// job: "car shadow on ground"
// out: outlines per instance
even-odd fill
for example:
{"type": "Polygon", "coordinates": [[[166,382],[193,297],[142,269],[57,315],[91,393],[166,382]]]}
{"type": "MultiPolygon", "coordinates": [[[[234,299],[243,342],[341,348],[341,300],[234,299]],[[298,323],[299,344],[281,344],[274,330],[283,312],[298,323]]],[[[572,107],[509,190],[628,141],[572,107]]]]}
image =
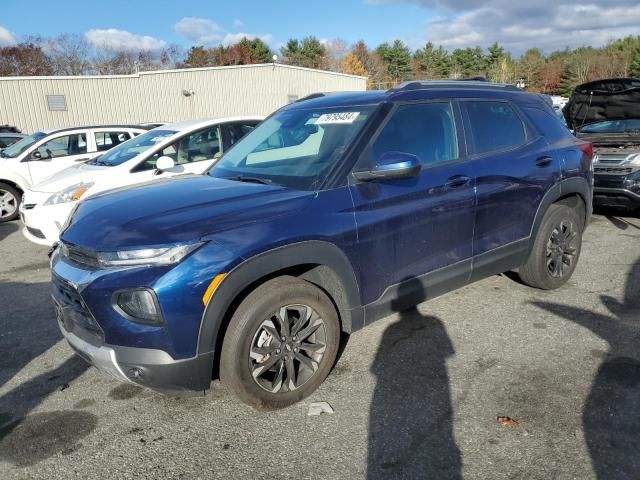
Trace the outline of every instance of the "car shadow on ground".
{"type": "Polygon", "coordinates": [[[15,221],[11,222],[9,222],[0,224],[0,241],[1,241],[10,235],[18,231],[19,229],[18,223],[15,221]]]}
{"type": "Polygon", "coordinates": [[[604,359],[599,368],[583,410],[583,426],[586,442],[597,478],[610,480],[623,479],[637,479],[640,471],[640,258],[628,271],[623,301],[604,295],[599,298],[608,311],[604,314],[581,308],[548,302],[533,302],[534,305],[586,328],[607,342],[609,346],[608,352],[593,351],[592,354],[598,354],[604,359]]]}
{"type": "MultiPolygon", "coordinates": [[[[41,373],[17,385],[0,396],[0,461],[6,461],[21,466],[30,465],[59,452],[75,444],[75,440],[89,433],[95,426],[96,421],[92,414],[73,410],[56,412],[32,413],[45,399],[55,392],[65,389],[90,366],[75,354],[53,369],[45,364],[36,367],[41,373]]],[[[28,284],[0,281],[0,307],[2,311],[0,317],[0,387],[6,384],[31,362],[37,359],[62,339],[54,314],[49,295],[51,286],[48,282],[28,284]]]]}
{"type": "MultiPolygon", "coordinates": [[[[441,321],[437,317],[421,314],[415,307],[400,312],[400,320],[389,326],[384,333],[371,370],[377,378],[370,411],[367,479],[395,478],[456,479],[461,478],[461,454],[453,435],[453,413],[446,362],[447,358],[454,354],[453,346],[441,321]]],[[[411,303],[419,303],[426,298],[420,284],[417,280],[406,285],[393,306],[394,311],[402,310],[403,297],[411,297],[411,303]]]]}

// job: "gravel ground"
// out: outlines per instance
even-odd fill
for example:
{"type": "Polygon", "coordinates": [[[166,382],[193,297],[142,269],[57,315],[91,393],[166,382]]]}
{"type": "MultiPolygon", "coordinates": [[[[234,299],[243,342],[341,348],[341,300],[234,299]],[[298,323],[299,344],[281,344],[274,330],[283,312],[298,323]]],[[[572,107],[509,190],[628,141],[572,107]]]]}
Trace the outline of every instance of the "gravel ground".
{"type": "Polygon", "coordinates": [[[240,403],[217,381],[206,398],[175,399],[112,380],[74,356],[61,338],[50,306],[46,250],[24,241],[16,223],[0,225],[0,479],[292,478],[354,479],[363,478],[568,479],[640,479],[640,220],[618,212],[600,212],[586,231],[581,261],[568,286],[550,293],[527,288],[508,275],[494,276],[397,315],[390,316],[353,335],[330,377],[310,399],[283,411],[260,413],[240,403]],[[312,401],[327,401],[335,410],[334,415],[307,416],[312,401]]]}

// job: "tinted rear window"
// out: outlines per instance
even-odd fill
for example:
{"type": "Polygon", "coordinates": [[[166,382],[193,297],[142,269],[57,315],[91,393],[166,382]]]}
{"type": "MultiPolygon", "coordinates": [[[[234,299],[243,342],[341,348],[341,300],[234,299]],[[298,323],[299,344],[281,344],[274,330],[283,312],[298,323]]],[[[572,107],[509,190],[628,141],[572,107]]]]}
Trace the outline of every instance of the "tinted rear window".
{"type": "Polygon", "coordinates": [[[504,150],[517,147],[523,144],[526,138],[523,124],[519,117],[510,105],[505,102],[481,101],[469,101],[464,103],[470,124],[471,150],[473,154],[481,154],[494,151],[504,150]]]}
{"type": "Polygon", "coordinates": [[[530,107],[525,107],[523,110],[533,123],[538,131],[550,142],[555,142],[567,138],[571,133],[557,116],[541,109],[530,107]]]}

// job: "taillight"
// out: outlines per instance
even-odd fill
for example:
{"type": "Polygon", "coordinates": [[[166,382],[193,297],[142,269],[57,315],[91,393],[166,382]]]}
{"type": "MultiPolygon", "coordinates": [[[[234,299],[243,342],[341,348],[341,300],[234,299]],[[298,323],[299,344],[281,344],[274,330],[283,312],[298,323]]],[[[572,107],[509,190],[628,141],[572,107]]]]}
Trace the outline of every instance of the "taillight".
{"type": "Polygon", "coordinates": [[[577,145],[578,147],[588,158],[593,159],[594,153],[593,144],[590,142],[579,142],[577,145]]]}

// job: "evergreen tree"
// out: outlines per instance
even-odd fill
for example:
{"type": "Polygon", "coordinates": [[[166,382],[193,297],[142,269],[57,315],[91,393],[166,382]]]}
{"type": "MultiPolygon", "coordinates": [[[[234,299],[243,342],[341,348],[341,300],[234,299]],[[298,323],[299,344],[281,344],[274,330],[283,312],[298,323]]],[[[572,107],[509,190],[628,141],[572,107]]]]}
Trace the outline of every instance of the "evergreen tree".
{"type": "Polygon", "coordinates": [[[287,43],[281,50],[285,62],[288,64],[311,68],[323,68],[325,61],[325,49],[317,38],[311,36],[304,38],[301,43],[298,39],[290,39],[287,43]]]}
{"type": "Polygon", "coordinates": [[[400,40],[396,40],[390,46],[387,42],[379,46],[376,50],[382,59],[391,78],[396,82],[407,80],[411,78],[411,58],[410,51],[407,45],[400,40]]]}
{"type": "Polygon", "coordinates": [[[416,51],[414,55],[414,60],[421,76],[427,78],[444,78],[448,76],[449,72],[449,58],[448,53],[441,45],[436,49],[432,43],[428,42],[423,48],[416,51]]]}

